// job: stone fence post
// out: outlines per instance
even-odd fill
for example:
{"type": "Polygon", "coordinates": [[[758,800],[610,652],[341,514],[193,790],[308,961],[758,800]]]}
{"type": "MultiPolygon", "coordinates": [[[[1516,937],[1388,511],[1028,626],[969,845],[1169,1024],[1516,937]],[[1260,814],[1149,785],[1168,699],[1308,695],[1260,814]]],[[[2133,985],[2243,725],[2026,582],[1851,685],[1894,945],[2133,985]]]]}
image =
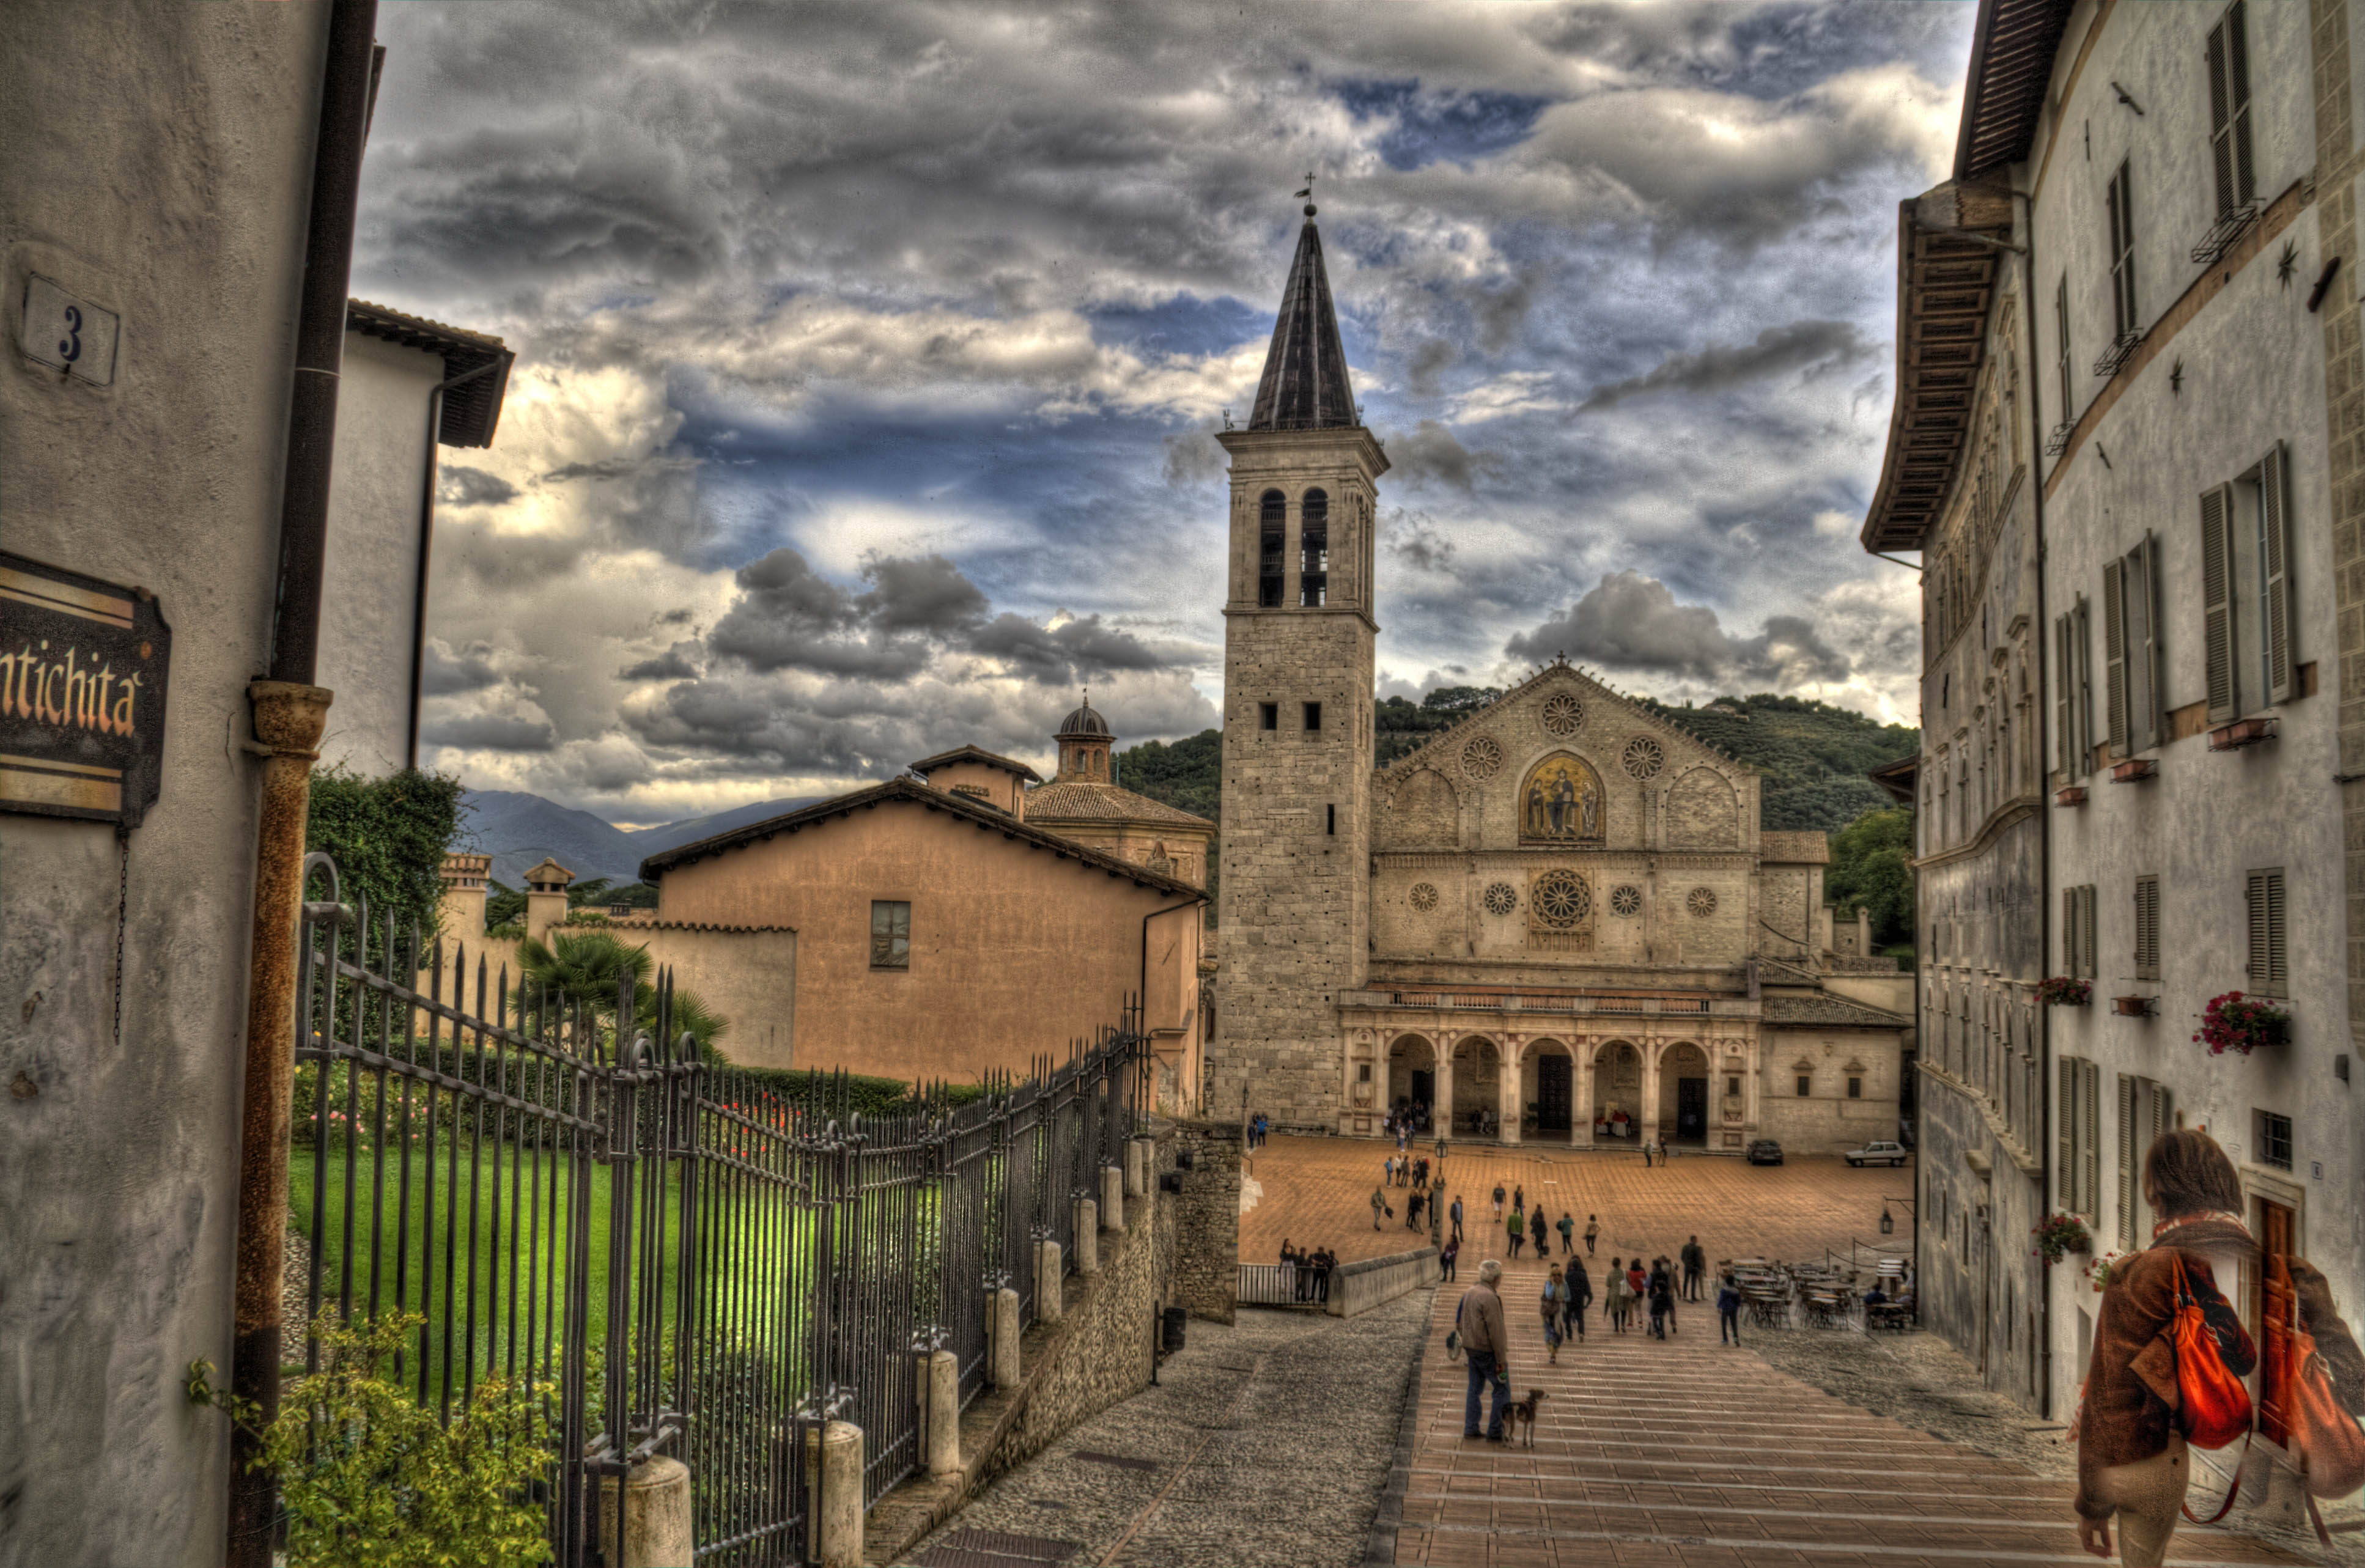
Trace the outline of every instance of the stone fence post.
{"type": "Polygon", "coordinates": [[[823,1428],[808,1473],[818,1549],[815,1559],[823,1568],[862,1568],[864,1516],[864,1435],[859,1426],[833,1419],[823,1428]]]}
{"type": "Polygon", "coordinates": [[[1102,1168],[1100,1213],[1103,1224],[1113,1229],[1122,1229],[1125,1225],[1125,1205],[1126,1186],[1124,1171],[1115,1164],[1102,1168]]]}
{"type": "Polygon", "coordinates": [[[1062,1316],[1063,1297],[1062,1253],[1059,1243],[1048,1239],[1038,1243],[1036,1253],[1036,1316],[1038,1323],[1057,1323],[1062,1316]]]}
{"type": "Polygon", "coordinates": [[[1015,1388],[1021,1381],[1021,1347],[1020,1294],[1015,1289],[1005,1287],[993,1292],[991,1301],[989,1379],[996,1389],[1015,1388]]]}
{"type": "Polygon", "coordinates": [[[958,1474],[961,1469],[959,1419],[959,1366],[958,1355],[950,1350],[938,1350],[926,1358],[925,1385],[927,1471],[932,1479],[958,1474]]]}
{"type": "Polygon", "coordinates": [[[1092,1198],[1073,1199],[1073,1218],[1075,1236],[1075,1260],[1078,1272],[1085,1276],[1098,1272],[1098,1204],[1092,1198]]]}

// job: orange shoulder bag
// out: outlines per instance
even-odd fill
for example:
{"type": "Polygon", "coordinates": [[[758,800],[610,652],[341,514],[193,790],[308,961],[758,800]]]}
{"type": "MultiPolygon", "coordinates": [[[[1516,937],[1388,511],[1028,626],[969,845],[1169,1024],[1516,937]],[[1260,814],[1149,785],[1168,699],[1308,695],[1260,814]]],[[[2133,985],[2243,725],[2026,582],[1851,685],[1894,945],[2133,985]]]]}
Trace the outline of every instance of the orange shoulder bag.
{"type": "Polygon", "coordinates": [[[2223,1448],[2252,1429],[2253,1406],[2247,1385],[2226,1365],[2188,1281],[2180,1251],[2173,1254],[2175,1305],[2171,1323],[2180,1402],[2178,1423],[2191,1445],[2209,1450],[2223,1448]]]}
{"type": "Polygon", "coordinates": [[[2280,1437],[2299,1456],[2307,1491],[2315,1497],[2343,1497],[2365,1485],[2365,1432],[2337,1398],[2315,1339],[2302,1325],[2298,1299],[2285,1260],[2278,1255],[2268,1260],[2268,1299],[2280,1308],[2269,1330],[2262,1402],[2270,1435],[2280,1437]]]}

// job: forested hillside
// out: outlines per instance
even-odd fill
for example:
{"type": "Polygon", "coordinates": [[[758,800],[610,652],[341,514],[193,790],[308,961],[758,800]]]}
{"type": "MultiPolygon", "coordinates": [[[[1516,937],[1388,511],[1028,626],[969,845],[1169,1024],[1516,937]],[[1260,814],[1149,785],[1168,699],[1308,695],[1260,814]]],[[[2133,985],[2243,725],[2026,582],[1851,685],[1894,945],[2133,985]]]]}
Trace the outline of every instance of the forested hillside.
{"type": "MultiPolygon", "coordinates": [[[[1871,810],[1889,806],[1889,798],[1864,776],[1868,769],[1915,752],[1919,731],[1904,725],[1885,725],[1859,713],[1818,701],[1770,694],[1720,699],[1706,707],[1676,707],[1637,699],[1648,710],[1759,772],[1764,828],[1838,832],[1871,810]]],[[[1119,781],[1147,796],[1220,821],[1220,732],[1213,729],[1170,745],[1151,741],[1119,753],[1119,781]]],[[[1419,703],[1392,697],[1375,706],[1374,764],[1385,767],[1502,694],[1496,689],[1464,687],[1433,690],[1419,703]]]]}

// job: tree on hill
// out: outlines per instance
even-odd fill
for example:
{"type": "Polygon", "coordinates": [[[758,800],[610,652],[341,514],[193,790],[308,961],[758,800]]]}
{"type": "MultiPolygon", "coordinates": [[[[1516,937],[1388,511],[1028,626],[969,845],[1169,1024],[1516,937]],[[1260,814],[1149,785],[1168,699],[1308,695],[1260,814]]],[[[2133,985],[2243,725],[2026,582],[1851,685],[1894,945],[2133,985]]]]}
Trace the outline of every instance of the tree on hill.
{"type": "Polygon", "coordinates": [[[1868,910],[1875,945],[1889,946],[1913,940],[1914,884],[1910,864],[1913,834],[1913,812],[1900,805],[1868,811],[1830,839],[1831,860],[1825,874],[1826,894],[1844,918],[1859,907],[1868,910]]]}
{"type": "Polygon", "coordinates": [[[1911,726],[1881,723],[1868,716],[1813,700],[1765,693],[1721,699],[1704,708],[1675,707],[1646,698],[1635,700],[1655,715],[1761,773],[1762,827],[1770,830],[1837,832],[1867,812],[1886,807],[1890,798],[1865,776],[1868,770],[1919,749],[1920,733],[1911,726]]]}
{"type": "Polygon", "coordinates": [[[1143,742],[1117,752],[1117,783],[1149,798],[1211,820],[1220,821],[1221,731],[1212,728],[1170,745],[1155,741],[1143,742]]]}

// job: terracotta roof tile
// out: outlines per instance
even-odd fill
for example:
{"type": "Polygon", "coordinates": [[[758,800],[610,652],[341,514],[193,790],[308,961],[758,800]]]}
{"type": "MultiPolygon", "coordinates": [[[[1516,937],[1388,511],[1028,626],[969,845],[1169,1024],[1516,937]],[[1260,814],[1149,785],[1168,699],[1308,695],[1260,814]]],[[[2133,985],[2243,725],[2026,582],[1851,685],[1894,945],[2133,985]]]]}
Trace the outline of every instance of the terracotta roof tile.
{"type": "Polygon", "coordinates": [[[1115,785],[1055,781],[1028,791],[1026,798],[1026,818],[1031,822],[1085,821],[1143,822],[1214,829],[1215,823],[1115,785]]]}

